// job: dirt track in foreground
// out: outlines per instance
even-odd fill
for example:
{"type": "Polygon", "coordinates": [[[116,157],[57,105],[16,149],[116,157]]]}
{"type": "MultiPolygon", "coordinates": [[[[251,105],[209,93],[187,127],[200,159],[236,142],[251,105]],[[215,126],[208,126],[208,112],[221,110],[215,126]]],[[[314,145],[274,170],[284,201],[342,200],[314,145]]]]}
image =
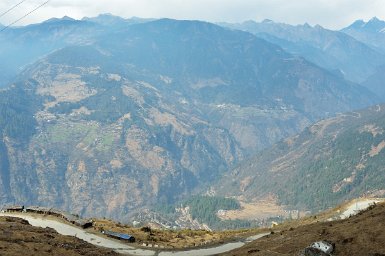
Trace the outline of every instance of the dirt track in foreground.
{"type": "Polygon", "coordinates": [[[38,256],[60,256],[67,255],[65,256],[85,255],[89,256],[116,255],[120,255],[110,250],[98,247],[85,242],[75,237],[65,236],[58,234],[55,230],[48,228],[40,228],[29,225],[27,221],[21,219],[10,217],[0,217],[0,255],[5,256],[38,256]]]}
{"type": "Polygon", "coordinates": [[[221,255],[243,255],[266,256],[291,255],[298,255],[300,251],[309,245],[313,242],[321,240],[327,240],[335,243],[335,251],[332,255],[361,256],[385,256],[385,203],[371,207],[367,210],[362,212],[357,215],[344,220],[329,222],[320,222],[293,228],[289,228],[260,239],[236,250],[221,255]]]}

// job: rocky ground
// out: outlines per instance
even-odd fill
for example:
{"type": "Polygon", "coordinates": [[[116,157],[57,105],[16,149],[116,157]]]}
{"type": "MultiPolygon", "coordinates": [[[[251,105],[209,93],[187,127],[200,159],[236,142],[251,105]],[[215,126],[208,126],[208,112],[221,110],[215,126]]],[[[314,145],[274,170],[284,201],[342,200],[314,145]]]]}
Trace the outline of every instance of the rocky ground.
{"type": "Polygon", "coordinates": [[[313,217],[315,222],[301,226],[300,227],[296,221],[293,226],[287,225],[280,231],[276,231],[266,237],[251,243],[241,248],[222,255],[253,255],[257,256],[298,255],[301,251],[312,243],[317,241],[326,240],[335,244],[335,250],[332,255],[360,256],[365,255],[379,256],[385,254],[385,233],[383,232],[385,228],[385,204],[379,204],[369,208],[368,210],[361,212],[357,215],[344,220],[335,221],[331,222],[317,221],[317,217],[313,217]]]}
{"type": "Polygon", "coordinates": [[[36,255],[43,256],[60,256],[64,255],[68,256],[83,255],[95,256],[102,255],[119,255],[111,250],[98,247],[85,242],[75,237],[61,235],[52,229],[48,228],[40,228],[31,226],[27,221],[21,219],[9,217],[0,217],[0,255],[5,256],[21,255],[28,256],[36,255]]]}

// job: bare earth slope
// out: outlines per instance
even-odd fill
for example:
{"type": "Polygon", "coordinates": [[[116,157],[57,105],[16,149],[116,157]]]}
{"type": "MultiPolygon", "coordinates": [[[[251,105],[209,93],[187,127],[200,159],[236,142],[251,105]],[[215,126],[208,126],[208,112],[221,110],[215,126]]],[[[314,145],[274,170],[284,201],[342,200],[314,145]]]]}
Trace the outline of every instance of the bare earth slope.
{"type": "Polygon", "coordinates": [[[52,229],[48,228],[40,228],[29,225],[27,221],[21,219],[9,217],[0,217],[0,255],[4,256],[19,255],[29,256],[30,255],[48,256],[64,255],[68,256],[83,255],[95,256],[102,255],[119,255],[111,250],[109,250],[97,247],[74,237],[61,235],[52,229]]]}
{"type": "Polygon", "coordinates": [[[323,240],[327,240],[335,244],[335,251],[332,255],[347,255],[352,256],[357,255],[385,255],[385,235],[383,231],[385,227],[385,204],[378,204],[357,215],[344,220],[329,222],[319,222],[295,228],[289,228],[260,239],[245,246],[224,255],[261,255],[265,256],[282,255],[298,255],[301,250],[308,246],[313,242],[323,240]]]}

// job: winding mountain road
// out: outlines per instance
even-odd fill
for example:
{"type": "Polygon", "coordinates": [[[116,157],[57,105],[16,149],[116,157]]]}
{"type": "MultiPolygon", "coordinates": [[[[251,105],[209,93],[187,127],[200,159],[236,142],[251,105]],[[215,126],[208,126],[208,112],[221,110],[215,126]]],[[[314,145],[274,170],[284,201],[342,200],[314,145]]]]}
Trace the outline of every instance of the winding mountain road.
{"type": "MultiPolygon", "coordinates": [[[[48,227],[52,228],[62,235],[74,236],[94,245],[111,249],[119,253],[127,255],[152,256],[207,256],[214,255],[230,251],[241,247],[248,243],[268,235],[270,233],[264,233],[249,237],[241,241],[231,242],[209,248],[192,249],[188,250],[174,251],[154,250],[148,249],[142,249],[134,247],[122,242],[109,239],[90,233],[83,229],[52,219],[48,219],[42,216],[31,215],[27,213],[0,213],[0,216],[18,217],[26,220],[33,226],[45,228],[48,227]]],[[[380,199],[365,199],[356,201],[345,208],[343,212],[340,214],[340,218],[344,219],[356,214],[361,210],[365,209],[374,203],[385,201],[380,199]]]]}
{"type": "Polygon", "coordinates": [[[111,249],[119,253],[128,255],[151,256],[159,255],[160,256],[206,256],[213,255],[233,250],[242,246],[249,242],[253,241],[269,234],[270,233],[265,233],[249,237],[243,241],[233,242],[210,248],[195,249],[180,251],[158,251],[147,249],[139,249],[121,242],[108,239],[88,232],[82,229],[59,221],[38,216],[33,216],[26,213],[0,213],[0,216],[18,217],[26,220],[33,226],[45,228],[48,227],[55,229],[59,233],[63,235],[75,236],[76,237],[94,245],[111,249]]]}

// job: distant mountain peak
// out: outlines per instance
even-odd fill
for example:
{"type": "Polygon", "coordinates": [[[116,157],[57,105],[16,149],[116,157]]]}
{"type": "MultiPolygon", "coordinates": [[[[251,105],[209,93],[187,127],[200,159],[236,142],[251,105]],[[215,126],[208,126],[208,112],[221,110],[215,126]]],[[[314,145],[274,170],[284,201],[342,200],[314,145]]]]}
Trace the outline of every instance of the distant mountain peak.
{"type": "Polygon", "coordinates": [[[362,20],[358,20],[354,22],[354,23],[347,27],[342,29],[341,32],[345,33],[364,43],[368,45],[377,51],[384,53],[385,51],[385,21],[378,18],[378,17],[374,17],[367,21],[367,22],[362,20]]]}
{"type": "Polygon", "coordinates": [[[379,20],[379,19],[375,17],[373,18],[365,24],[364,28],[369,31],[371,32],[375,32],[376,33],[382,31],[385,27],[385,21],[379,20]]]}
{"type": "Polygon", "coordinates": [[[261,22],[264,23],[274,23],[274,21],[270,19],[265,19],[261,22]]]}
{"type": "Polygon", "coordinates": [[[61,20],[75,20],[75,19],[66,15],[62,17],[61,20]]]}
{"type": "Polygon", "coordinates": [[[380,18],[374,17],[370,19],[366,24],[367,25],[374,25],[383,26],[385,25],[385,21],[378,19],[380,18]]]}
{"type": "Polygon", "coordinates": [[[379,20],[375,15],[374,17],[370,19],[368,23],[373,22],[381,22],[380,18],[379,20]]]}
{"type": "Polygon", "coordinates": [[[364,20],[360,19],[361,20],[357,20],[348,27],[351,28],[360,28],[364,26],[366,25],[364,24],[366,24],[364,20]]]}
{"type": "Polygon", "coordinates": [[[99,15],[95,17],[85,17],[81,20],[94,22],[101,23],[107,23],[120,22],[124,22],[125,20],[125,19],[118,16],[116,16],[110,13],[104,13],[99,15]]]}
{"type": "Polygon", "coordinates": [[[365,21],[361,19],[356,21],[352,24],[343,30],[351,29],[356,30],[365,30],[371,32],[378,32],[384,29],[385,27],[385,21],[378,19],[380,18],[374,17],[369,20],[370,21],[365,22],[365,21]]]}
{"type": "Polygon", "coordinates": [[[381,20],[376,17],[374,17],[368,21],[365,26],[366,27],[370,29],[373,29],[378,31],[384,28],[385,26],[385,21],[381,20]]]}
{"type": "Polygon", "coordinates": [[[256,23],[256,21],[252,20],[247,20],[243,22],[242,23],[242,24],[247,25],[255,25],[256,23]]]}
{"type": "Polygon", "coordinates": [[[111,18],[122,19],[124,19],[118,16],[116,16],[110,13],[102,13],[97,16],[93,17],[84,17],[83,20],[98,19],[107,18],[111,18]]]}
{"type": "Polygon", "coordinates": [[[100,14],[96,17],[101,17],[105,16],[110,17],[119,17],[110,13],[102,13],[100,14]]]}
{"type": "Polygon", "coordinates": [[[45,21],[42,23],[48,23],[62,21],[77,21],[73,18],[68,16],[64,16],[61,18],[52,18],[45,21]]]}
{"type": "Polygon", "coordinates": [[[120,25],[123,26],[135,24],[149,22],[149,21],[153,21],[156,19],[144,18],[136,17],[132,17],[127,19],[110,13],[102,13],[95,17],[85,17],[81,20],[91,22],[106,26],[116,25],[120,25]]]}
{"type": "Polygon", "coordinates": [[[224,28],[215,24],[204,21],[196,20],[181,20],[166,18],[162,18],[160,19],[151,21],[147,23],[147,24],[159,26],[162,29],[168,29],[171,27],[182,27],[186,29],[189,28],[194,28],[198,27],[203,28],[203,27],[208,28],[212,28],[224,30],[222,29],[224,28]]]}

